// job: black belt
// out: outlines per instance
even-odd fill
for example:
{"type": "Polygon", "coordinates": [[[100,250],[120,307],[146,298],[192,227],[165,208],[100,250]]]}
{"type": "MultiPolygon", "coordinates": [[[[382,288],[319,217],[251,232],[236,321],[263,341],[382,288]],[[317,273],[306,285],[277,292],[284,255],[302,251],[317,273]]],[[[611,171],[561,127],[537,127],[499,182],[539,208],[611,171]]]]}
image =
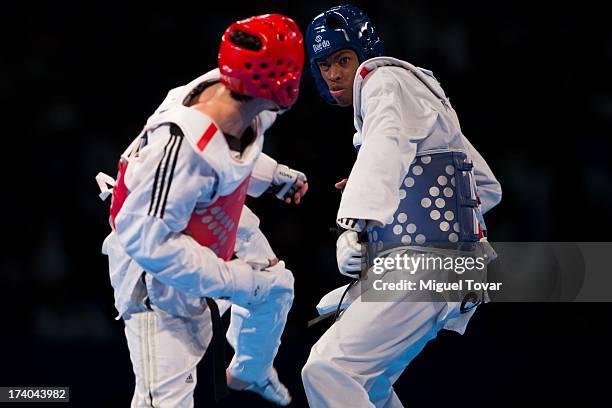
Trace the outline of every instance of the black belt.
{"type": "Polygon", "coordinates": [[[213,366],[214,388],[215,401],[219,401],[229,394],[228,390],[225,369],[226,364],[225,349],[225,333],[218,306],[212,298],[206,297],[205,299],[210,311],[213,333],[211,342],[213,347],[213,366]]]}
{"type": "Polygon", "coordinates": [[[309,328],[316,324],[329,318],[333,316],[334,318],[332,323],[335,323],[339,317],[341,312],[341,306],[344,298],[350,289],[360,280],[356,279],[350,282],[346,289],[341,297],[337,307],[335,311],[332,311],[319,316],[308,321],[307,326],[309,328]]]}
{"type": "Polygon", "coordinates": [[[141,280],[143,284],[145,294],[144,303],[146,307],[149,311],[153,311],[152,307],[151,306],[150,300],[148,296],[148,294],[145,277],[146,273],[146,272],[143,271],[141,275],[141,280]]]}

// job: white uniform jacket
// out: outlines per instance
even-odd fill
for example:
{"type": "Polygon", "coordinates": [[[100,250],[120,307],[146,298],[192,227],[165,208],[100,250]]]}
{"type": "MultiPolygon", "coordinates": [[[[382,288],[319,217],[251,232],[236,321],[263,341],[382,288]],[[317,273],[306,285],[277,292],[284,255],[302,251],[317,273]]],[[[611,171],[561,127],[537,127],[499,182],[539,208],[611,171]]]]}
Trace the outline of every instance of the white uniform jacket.
{"type": "Polygon", "coordinates": [[[358,155],[343,193],[337,219],[346,218],[373,220],[380,226],[390,223],[400,201],[399,187],[406,176],[416,155],[428,152],[453,151],[464,151],[474,164],[475,180],[483,214],[501,201],[501,187],[483,158],[462,133],[457,116],[436,79],[431,72],[414,66],[404,61],[388,57],[377,57],[364,62],[357,70],[353,90],[354,122],[356,131],[353,142],[358,151],[358,155]]]}
{"type": "MultiPolygon", "coordinates": [[[[241,155],[229,149],[223,134],[209,117],[182,104],[196,87],[206,82],[218,82],[219,76],[218,68],[198,78],[187,85],[171,90],[165,100],[149,119],[143,131],[122,157],[128,163],[123,181],[130,192],[113,222],[115,227],[105,240],[102,251],[109,257],[110,276],[115,296],[115,306],[121,318],[128,319],[131,313],[141,310],[146,296],[158,307],[173,315],[189,317],[203,312],[205,305],[203,297],[231,297],[239,294],[251,280],[251,271],[230,270],[225,261],[209,248],[201,245],[184,232],[192,216],[200,214],[219,197],[248,186],[248,195],[258,196],[269,187],[277,162],[261,153],[265,132],[275,120],[276,114],[268,111],[261,113],[252,125],[256,137],[241,155]],[[179,134],[171,128],[176,125],[180,128],[179,134]]],[[[229,216],[210,222],[211,233],[238,225],[235,250],[258,229],[259,219],[245,206],[238,223],[229,216]],[[221,228],[216,228],[217,220],[221,228]]]]}

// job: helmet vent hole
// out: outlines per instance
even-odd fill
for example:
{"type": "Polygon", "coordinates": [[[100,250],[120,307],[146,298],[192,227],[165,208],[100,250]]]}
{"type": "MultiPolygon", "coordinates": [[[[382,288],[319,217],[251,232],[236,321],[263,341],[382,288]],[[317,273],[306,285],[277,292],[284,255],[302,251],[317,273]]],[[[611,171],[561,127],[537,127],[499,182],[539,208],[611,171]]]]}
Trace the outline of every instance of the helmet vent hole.
{"type": "Polygon", "coordinates": [[[248,70],[250,70],[252,67],[253,66],[249,63],[245,63],[245,68],[248,70]]]}
{"type": "Polygon", "coordinates": [[[281,77],[285,77],[286,73],[284,70],[280,75],[281,77]]]}
{"type": "Polygon", "coordinates": [[[266,90],[268,89],[268,85],[266,84],[262,84],[261,87],[262,90],[266,90]]]}
{"type": "Polygon", "coordinates": [[[260,76],[256,74],[257,75],[253,75],[253,77],[252,77],[254,81],[258,81],[260,78],[260,76]]]}
{"type": "Polygon", "coordinates": [[[276,65],[281,65],[283,64],[283,60],[281,59],[280,59],[276,61],[276,65]]]}
{"type": "Polygon", "coordinates": [[[278,34],[277,37],[279,41],[284,41],[285,39],[285,35],[283,34],[278,34]]]}
{"type": "Polygon", "coordinates": [[[230,41],[235,45],[239,47],[247,49],[253,51],[259,51],[262,47],[262,42],[257,36],[238,30],[231,32],[229,37],[230,41]]]}
{"type": "Polygon", "coordinates": [[[327,17],[326,21],[326,25],[331,29],[342,29],[344,25],[342,21],[338,17],[334,15],[331,15],[327,17]]]}
{"type": "Polygon", "coordinates": [[[262,63],[261,65],[260,63],[260,68],[262,69],[266,69],[268,68],[268,64],[266,63],[262,63]]]}
{"type": "Polygon", "coordinates": [[[275,73],[273,72],[272,72],[267,76],[272,79],[275,77],[275,73]]]}
{"type": "Polygon", "coordinates": [[[292,61],[288,61],[287,63],[287,67],[291,67],[292,63],[292,61]]]}

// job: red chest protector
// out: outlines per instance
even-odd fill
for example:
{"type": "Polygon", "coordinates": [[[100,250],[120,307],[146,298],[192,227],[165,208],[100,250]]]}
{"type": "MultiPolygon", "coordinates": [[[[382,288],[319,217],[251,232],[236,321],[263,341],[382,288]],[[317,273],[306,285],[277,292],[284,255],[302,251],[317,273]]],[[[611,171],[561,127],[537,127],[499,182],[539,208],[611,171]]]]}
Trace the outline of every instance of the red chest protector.
{"type": "Polygon", "coordinates": [[[121,159],[118,165],[118,174],[116,183],[112,191],[112,198],[110,210],[110,220],[112,228],[115,229],[115,219],[128,195],[128,190],[125,184],[125,173],[127,168],[128,162],[127,160],[121,159]]]}
{"type": "MultiPolygon", "coordinates": [[[[236,235],[239,221],[246,197],[250,177],[246,177],[244,181],[231,193],[220,197],[208,207],[203,209],[194,211],[186,228],[183,232],[191,236],[201,245],[209,248],[217,254],[217,256],[225,260],[231,260],[236,242],[236,235]]],[[[118,166],[119,170],[116,184],[113,189],[112,199],[110,211],[110,218],[113,229],[115,225],[115,219],[129,193],[124,180],[128,162],[121,159],[118,166]]]]}
{"type": "Polygon", "coordinates": [[[221,196],[213,203],[209,206],[203,209],[194,211],[184,232],[192,237],[201,245],[209,248],[217,254],[217,256],[227,261],[231,259],[236,241],[236,235],[239,221],[246,197],[247,190],[250,177],[247,177],[233,192],[225,196],[221,196]]]}

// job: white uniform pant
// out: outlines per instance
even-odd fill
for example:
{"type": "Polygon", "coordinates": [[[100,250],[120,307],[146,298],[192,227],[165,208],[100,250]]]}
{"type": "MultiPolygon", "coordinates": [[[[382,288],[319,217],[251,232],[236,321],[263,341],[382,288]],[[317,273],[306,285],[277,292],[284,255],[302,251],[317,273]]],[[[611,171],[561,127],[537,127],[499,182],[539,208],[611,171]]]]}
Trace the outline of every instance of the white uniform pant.
{"type": "MultiPolygon", "coordinates": [[[[200,315],[189,318],[179,318],[167,313],[153,305],[153,311],[145,311],[133,314],[125,323],[125,331],[136,381],[131,407],[193,407],[193,394],[197,381],[196,366],[204,355],[212,337],[212,323],[208,308],[200,315]]],[[[265,303],[252,306],[248,309],[235,305],[231,305],[231,322],[227,334],[228,341],[235,350],[235,354],[229,366],[230,371],[236,378],[246,381],[262,381],[270,375],[274,358],[278,350],[281,336],[293,298],[293,277],[287,269],[287,278],[282,286],[273,287],[265,303]]],[[[230,307],[229,301],[217,300],[221,315],[230,307]]]]}
{"type": "Polygon", "coordinates": [[[450,322],[460,322],[459,327],[455,325],[455,330],[462,332],[474,310],[464,315],[459,315],[459,305],[454,303],[438,302],[362,302],[360,295],[312,348],[309,358],[302,371],[302,377],[309,404],[312,408],[361,407],[403,407],[392,387],[405,368],[422,350],[428,341],[436,337],[438,331],[450,322]]]}

